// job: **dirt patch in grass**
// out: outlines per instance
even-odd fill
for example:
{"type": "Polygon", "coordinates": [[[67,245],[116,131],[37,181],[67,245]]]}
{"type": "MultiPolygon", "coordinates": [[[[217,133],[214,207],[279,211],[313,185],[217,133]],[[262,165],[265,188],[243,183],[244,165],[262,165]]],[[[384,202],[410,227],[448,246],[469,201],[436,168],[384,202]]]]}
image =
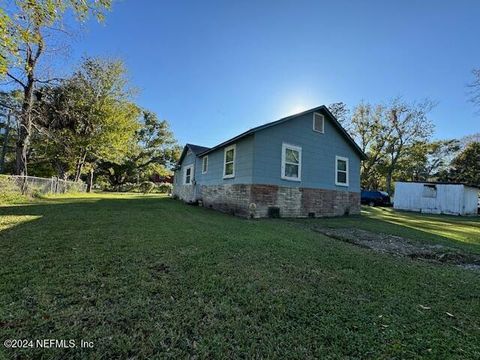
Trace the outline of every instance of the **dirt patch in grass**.
{"type": "Polygon", "coordinates": [[[441,245],[431,245],[419,244],[405,238],[398,236],[380,233],[376,233],[356,228],[332,228],[314,227],[313,230],[332,238],[341,240],[379,252],[391,254],[417,259],[430,261],[438,263],[444,263],[458,265],[467,269],[480,271],[480,256],[462,252],[456,249],[441,245]]]}
{"type": "Polygon", "coordinates": [[[169,274],[170,272],[170,268],[168,265],[161,263],[160,263],[152,266],[151,267],[151,271],[153,276],[158,276],[162,274],[169,274]]]}

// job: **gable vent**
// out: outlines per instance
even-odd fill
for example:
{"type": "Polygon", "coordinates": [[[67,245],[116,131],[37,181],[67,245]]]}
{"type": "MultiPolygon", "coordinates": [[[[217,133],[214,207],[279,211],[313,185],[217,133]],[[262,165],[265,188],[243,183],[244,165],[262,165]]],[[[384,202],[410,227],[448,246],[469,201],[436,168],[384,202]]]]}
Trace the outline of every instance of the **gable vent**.
{"type": "Polygon", "coordinates": [[[324,117],[323,115],[318,113],[314,113],[313,116],[313,130],[317,132],[324,133],[324,117]]]}

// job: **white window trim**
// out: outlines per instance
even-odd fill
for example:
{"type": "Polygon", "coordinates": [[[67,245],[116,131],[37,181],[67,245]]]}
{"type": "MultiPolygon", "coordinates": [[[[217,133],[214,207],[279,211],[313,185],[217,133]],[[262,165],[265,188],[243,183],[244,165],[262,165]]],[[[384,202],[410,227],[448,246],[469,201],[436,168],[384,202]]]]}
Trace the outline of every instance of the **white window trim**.
{"type": "Polygon", "coordinates": [[[206,174],[208,171],[208,155],[207,155],[202,158],[202,174],[206,174]],[[205,161],[206,163],[206,170],[205,167],[205,161]]]}
{"type": "Polygon", "coordinates": [[[281,178],[285,180],[294,181],[301,181],[302,158],[302,148],[298,146],[293,145],[286,143],[282,143],[282,153],[281,174],[281,178]],[[298,177],[289,177],[285,175],[286,161],[286,149],[290,149],[293,150],[298,151],[299,155],[298,172],[298,177]]]}
{"type": "Polygon", "coordinates": [[[192,185],[194,180],[194,165],[190,165],[185,167],[184,166],[183,175],[183,185],[192,185]],[[191,169],[190,174],[190,182],[188,183],[186,182],[187,174],[187,169],[191,169]]]}
{"type": "Polygon", "coordinates": [[[236,165],[235,167],[236,159],[236,144],[232,144],[234,145],[229,146],[224,149],[224,154],[223,173],[223,177],[224,179],[233,178],[235,177],[235,171],[236,165]],[[233,166],[233,173],[228,175],[226,175],[226,157],[227,151],[234,149],[233,158],[233,162],[232,160],[233,166]]]}
{"type": "Polygon", "coordinates": [[[335,185],[339,186],[343,186],[348,187],[349,185],[349,159],[345,157],[337,156],[335,158],[335,185]],[[342,160],[346,162],[346,182],[344,183],[338,182],[338,160],[342,160]]]}
{"type": "Polygon", "coordinates": [[[313,113],[312,123],[312,127],[313,131],[324,134],[323,133],[325,132],[325,117],[324,115],[317,112],[313,113]],[[322,131],[316,130],[315,127],[315,115],[318,115],[322,117],[322,131]]]}

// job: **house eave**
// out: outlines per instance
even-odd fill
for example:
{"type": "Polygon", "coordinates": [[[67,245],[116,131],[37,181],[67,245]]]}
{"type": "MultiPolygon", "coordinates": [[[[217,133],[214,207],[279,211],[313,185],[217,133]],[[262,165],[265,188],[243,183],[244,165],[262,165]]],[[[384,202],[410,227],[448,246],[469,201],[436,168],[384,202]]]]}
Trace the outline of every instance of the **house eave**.
{"type": "Polygon", "coordinates": [[[341,133],[359,155],[361,160],[365,160],[369,158],[360,148],[353,139],[342,126],[335,117],[328,109],[325,105],[322,105],[278,120],[277,120],[248,130],[238,135],[215,146],[205,151],[198,154],[198,156],[203,156],[233,143],[259,131],[288,121],[306,114],[315,112],[321,110],[325,112],[331,119],[336,127],[340,130],[341,133]]]}

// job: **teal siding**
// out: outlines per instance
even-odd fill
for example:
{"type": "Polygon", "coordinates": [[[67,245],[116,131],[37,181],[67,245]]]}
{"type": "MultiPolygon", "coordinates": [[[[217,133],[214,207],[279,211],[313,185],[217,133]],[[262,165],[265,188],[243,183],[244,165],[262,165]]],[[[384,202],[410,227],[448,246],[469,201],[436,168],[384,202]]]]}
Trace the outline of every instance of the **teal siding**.
{"type": "Polygon", "coordinates": [[[188,151],[187,155],[185,156],[183,160],[180,168],[175,171],[174,176],[174,181],[175,185],[183,185],[183,171],[185,167],[194,164],[194,179],[197,179],[198,162],[198,158],[192,153],[194,152],[188,151]]]}
{"type": "Polygon", "coordinates": [[[254,144],[254,135],[251,135],[236,142],[235,178],[223,179],[224,155],[224,148],[221,148],[208,154],[208,170],[206,174],[202,174],[202,157],[198,157],[198,165],[195,171],[197,182],[197,184],[206,185],[233,184],[252,184],[254,144]]]}
{"type": "Polygon", "coordinates": [[[253,178],[253,182],[259,184],[269,184],[282,186],[316,188],[353,191],[360,192],[360,158],[358,154],[334,125],[330,121],[325,115],[325,130],[324,134],[313,131],[313,113],[307,113],[299,117],[275,126],[264,129],[255,133],[255,158],[253,178]],[[293,145],[300,146],[302,150],[302,158],[301,181],[289,181],[281,178],[281,166],[282,146],[284,142],[293,145]],[[349,159],[349,187],[335,185],[335,156],[341,156],[349,159]]]}
{"type": "Polygon", "coordinates": [[[199,192],[199,185],[242,184],[263,184],[295,187],[316,188],[360,192],[360,156],[325,114],[325,130],[324,134],[313,131],[313,112],[309,112],[285,122],[260,130],[236,142],[235,178],[223,179],[224,154],[224,147],[208,154],[208,170],[206,174],[202,174],[202,157],[196,157],[191,151],[183,160],[180,169],[175,172],[175,185],[183,184],[183,168],[194,163],[194,177],[199,192]],[[282,147],[283,142],[293,145],[302,147],[302,158],[301,181],[289,181],[281,178],[281,169],[282,147]],[[345,157],[349,159],[349,186],[335,186],[335,156],[345,157]]]}

